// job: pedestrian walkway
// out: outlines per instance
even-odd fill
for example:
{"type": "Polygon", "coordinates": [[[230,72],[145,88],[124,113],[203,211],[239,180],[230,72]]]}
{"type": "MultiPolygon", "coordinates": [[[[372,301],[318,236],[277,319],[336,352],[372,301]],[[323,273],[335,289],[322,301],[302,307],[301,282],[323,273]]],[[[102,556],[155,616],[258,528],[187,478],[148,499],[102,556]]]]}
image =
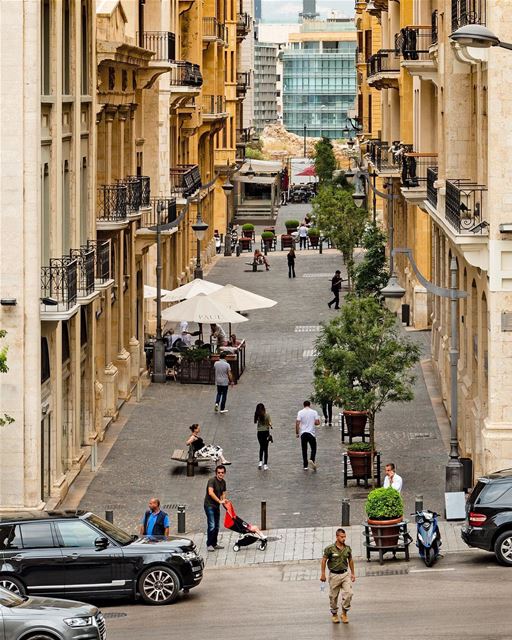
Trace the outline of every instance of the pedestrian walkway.
{"type": "MultiPolygon", "coordinates": [[[[339,426],[321,427],[318,434],[318,472],[303,471],[299,443],[295,436],[294,422],[297,411],[312,392],[312,367],[315,341],[321,323],[335,317],[335,311],[327,308],[331,276],[338,267],[345,273],[339,253],[335,250],[317,251],[297,251],[296,279],[288,279],[285,252],[269,253],[271,271],[254,273],[246,265],[248,255],[220,257],[206,277],[222,284],[229,282],[279,301],[274,308],[248,312],[249,322],[233,327],[238,336],[247,339],[247,368],[236,387],[228,391],[228,414],[214,414],[214,387],[201,385],[153,384],[147,389],[140,403],[129,402],[129,418],[80,502],[80,507],[102,514],[107,509],[114,509],[116,523],[133,532],[150,496],[158,496],[171,516],[171,533],[176,532],[176,514],[173,508],[180,504],[187,505],[187,533],[203,531],[205,526],[203,504],[206,482],[212,471],[203,467],[191,478],[186,478],[186,466],[171,460],[172,450],[184,447],[190,423],[200,422],[204,441],[221,445],[232,464],[226,475],[229,496],[239,514],[248,521],[259,522],[260,501],[266,501],[269,527],[312,531],[339,521],[342,498],[350,497],[353,522],[362,522],[367,490],[353,484],[344,490],[342,478],[342,450],[339,426]],[[265,472],[258,469],[258,450],[253,415],[257,402],[264,402],[272,417],[274,441],[270,446],[270,469],[265,472]]],[[[377,417],[376,438],[383,462],[392,460],[403,478],[406,513],[413,511],[415,494],[423,494],[425,507],[443,512],[444,467],[447,457],[421,372],[418,366],[414,401],[406,405],[390,405],[377,417]]],[[[308,205],[289,205],[281,209],[277,223],[278,235],[284,228],[284,220],[295,217],[301,220],[309,209],[308,205]]],[[[428,353],[429,333],[414,333],[410,336],[422,345],[424,353],[428,353]]],[[[72,491],[63,507],[78,507],[77,492],[72,491]]]]}

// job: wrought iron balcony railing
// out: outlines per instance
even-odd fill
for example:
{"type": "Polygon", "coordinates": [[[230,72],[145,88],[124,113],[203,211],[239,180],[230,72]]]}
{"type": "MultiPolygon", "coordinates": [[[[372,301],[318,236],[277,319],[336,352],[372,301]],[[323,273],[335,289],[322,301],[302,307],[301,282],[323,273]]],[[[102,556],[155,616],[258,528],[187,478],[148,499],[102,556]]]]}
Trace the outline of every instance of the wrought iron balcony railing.
{"type": "Polygon", "coordinates": [[[150,176],[140,176],[141,184],[141,207],[150,207],[150,199],[151,195],[150,190],[150,176]]]}
{"type": "Polygon", "coordinates": [[[102,283],[104,283],[111,279],[111,244],[110,240],[88,240],[87,246],[95,251],[95,279],[102,283]]]}
{"type": "Polygon", "coordinates": [[[402,29],[395,36],[395,47],[404,61],[416,61],[429,59],[429,48],[433,45],[432,34],[432,29],[423,27],[409,26],[402,29]]]}
{"type": "Polygon", "coordinates": [[[418,188],[422,187],[426,188],[428,167],[437,166],[437,153],[422,153],[413,151],[411,145],[403,145],[401,183],[404,188],[418,188]]]}
{"type": "Polygon", "coordinates": [[[237,144],[244,145],[249,143],[250,141],[251,143],[251,128],[244,128],[240,129],[237,129],[236,134],[236,140],[237,144]]]}
{"type": "Polygon", "coordinates": [[[242,13],[238,13],[237,18],[237,38],[243,38],[247,36],[251,30],[252,22],[251,16],[248,13],[244,12],[242,13]]]}
{"type": "Polygon", "coordinates": [[[460,27],[472,24],[486,25],[486,0],[452,0],[452,30],[454,31],[460,27]]]}
{"type": "Polygon", "coordinates": [[[143,34],[137,34],[138,39],[142,36],[143,48],[153,52],[155,54],[151,61],[161,61],[172,62],[176,60],[176,37],[174,33],[162,31],[144,31],[143,34]]]}
{"type": "Polygon", "coordinates": [[[54,311],[56,312],[70,310],[77,302],[77,289],[78,281],[77,277],[78,267],[77,260],[69,256],[65,256],[61,258],[51,258],[48,266],[41,267],[41,299],[47,298],[52,300],[54,304],[46,306],[43,302],[45,311],[54,311]]]}
{"type": "Polygon", "coordinates": [[[217,40],[222,42],[226,42],[226,28],[224,24],[219,22],[217,18],[213,17],[203,17],[203,39],[210,40],[217,40]]]}
{"type": "Polygon", "coordinates": [[[432,38],[432,45],[433,45],[438,43],[438,10],[436,10],[432,12],[431,20],[432,38]]]}
{"type": "Polygon", "coordinates": [[[201,87],[203,83],[203,77],[199,65],[186,61],[178,61],[175,68],[170,70],[170,86],[180,86],[201,87]]]}
{"type": "Polygon", "coordinates": [[[128,189],[125,184],[118,184],[114,185],[103,185],[97,188],[97,216],[99,220],[110,221],[124,221],[127,216],[127,195],[128,189]]]}
{"type": "Polygon", "coordinates": [[[78,274],[78,289],[80,297],[85,297],[92,294],[94,291],[95,277],[95,252],[94,248],[88,245],[80,246],[80,249],[70,249],[70,257],[77,260],[78,274]]]}
{"type": "Polygon", "coordinates": [[[251,86],[251,72],[237,72],[237,92],[245,95],[247,91],[251,86]]]}
{"type": "Polygon", "coordinates": [[[214,116],[225,113],[226,109],[224,96],[217,96],[213,95],[203,94],[202,99],[202,107],[203,115],[210,116],[214,116]]]}
{"type": "Polygon", "coordinates": [[[446,219],[458,233],[464,232],[483,233],[488,226],[484,218],[485,214],[484,201],[484,197],[487,190],[486,186],[475,184],[468,180],[446,180],[446,191],[445,214],[446,219]]]}
{"type": "Polygon", "coordinates": [[[140,178],[136,176],[129,176],[124,179],[118,180],[118,184],[127,186],[127,209],[129,213],[137,212],[141,206],[142,198],[142,186],[140,178]]]}
{"type": "Polygon", "coordinates": [[[176,197],[163,197],[157,196],[150,199],[151,208],[144,212],[142,218],[142,227],[146,228],[155,227],[159,224],[168,224],[174,222],[177,218],[177,214],[176,197]]]}
{"type": "Polygon", "coordinates": [[[178,194],[186,198],[192,195],[195,191],[201,187],[201,177],[198,165],[178,165],[178,166],[170,168],[170,179],[172,192],[178,194]]]}
{"type": "Polygon", "coordinates": [[[400,62],[396,49],[388,49],[384,50],[380,50],[375,54],[372,55],[368,60],[368,78],[380,73],[394,73],[398,74],[400,70],[400,62]]]}
{"type": "Polygon", "coordinates": [[[427,168],[427,201],[435,208],[437,208],[438,193],[435,184],[438,178],[438,166],[431,166],[427,168]]]}

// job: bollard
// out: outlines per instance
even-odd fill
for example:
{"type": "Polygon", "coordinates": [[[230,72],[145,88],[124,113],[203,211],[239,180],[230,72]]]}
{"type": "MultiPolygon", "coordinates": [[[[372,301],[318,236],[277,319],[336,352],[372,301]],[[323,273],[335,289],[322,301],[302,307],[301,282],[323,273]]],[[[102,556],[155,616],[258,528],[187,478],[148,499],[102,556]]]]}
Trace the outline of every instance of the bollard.
{"type": "Polygon", "coordinates": [[[106,510],[105,513],[105,520],[110,523],[113,524],[114,522],[114,511],[112,510],[106,510]]]}
{"type": "Polygon", "coordinates": [[[416,495],[415,498],[415,512],[419,512],[423,511],[423,496],[421,495],[416,495]]]}
{"type": "Polygon", "coordinates": [[[319,254],[322,254],[323,252],[323,244],[322,239],[320,239],[319,244],[319,254]]]}
{"type": "Polygon", "coordinates": [[[268,254],[268,245],[265,241],[264,243],[264,255],[267,256],[268,254]]]}
{"type": "Polygon", "coordinates": [[[186,529],[186,505],[178,505],[177,512],[177,533],[185,533],[186,529]]]}
{"type": "Polygon", "coordinates": [[[344,498],[343,500],[342,498],[341,513],[341,525],[344,526],[350,526],[350,501],[348,498],[344,498]]]}
{"type": "Polygon", "coordinates": [[[262,501],[261,504],[261,527],[260,525],[261,530],[266,530],[267,528],[267,505],[266,501],[262,501]]]}
{"type": "Polygon", "coordinates": [[[94,441],[91,446],[91,454],[90,458],[91,466],[91,470],[92,472],[96,472],[97,468],[97,443],[98,442],[94,441]]]}

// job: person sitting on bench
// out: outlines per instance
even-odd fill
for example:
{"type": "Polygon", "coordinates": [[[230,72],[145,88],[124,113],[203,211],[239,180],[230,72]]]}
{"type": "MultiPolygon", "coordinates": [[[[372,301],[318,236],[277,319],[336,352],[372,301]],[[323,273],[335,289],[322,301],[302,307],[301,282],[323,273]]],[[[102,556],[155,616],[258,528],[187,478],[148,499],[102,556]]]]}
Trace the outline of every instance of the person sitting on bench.
{"type": "Polygon", "coordinates": [[[223,455],[223,451],[221,447],[217,445],[205,445],[204,440],[199,436],[201,429],[199,424],[195,423],[189,427],[192,434],[186,442],[187,446],[192,446],[194,450],[194,456],[200,458],[208,458],[217,463],[226,465],[230,465],[232,462],[227,461],[223,455]]]}
{"type": "Polygon", "coordinates": [[[254,253],[254,262],[256,265],[265,264],[266,270],[270,270],[270,267],[268,262],[264,254],[258,249],[256,249],[254,253]]]}

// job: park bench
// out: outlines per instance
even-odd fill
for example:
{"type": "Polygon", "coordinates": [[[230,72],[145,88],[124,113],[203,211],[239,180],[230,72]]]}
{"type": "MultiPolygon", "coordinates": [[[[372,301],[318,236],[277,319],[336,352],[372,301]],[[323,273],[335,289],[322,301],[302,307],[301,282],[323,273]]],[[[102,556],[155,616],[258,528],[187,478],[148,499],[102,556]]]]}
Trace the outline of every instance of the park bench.
{"type": "Polygon", "coordinates": [[[192,445],[187,449],[175,449],[172,454],[171,459],[179,462],[187,463],[187,477],[193,477],[195,467],[200,463],[210,463],[212,462],[211,458],[207,458],[199,457],[194,456],[194,451],[192,445]]]}
{"type": "Polygon", "coordinates": [[[247,265],[252,267],[252,271],[254,272],[258,272],[258,266],[265,266],[263,262],[258,262],[255,260],[251,261],[253,262],[248,262],[246,263],[247,265]]]}

